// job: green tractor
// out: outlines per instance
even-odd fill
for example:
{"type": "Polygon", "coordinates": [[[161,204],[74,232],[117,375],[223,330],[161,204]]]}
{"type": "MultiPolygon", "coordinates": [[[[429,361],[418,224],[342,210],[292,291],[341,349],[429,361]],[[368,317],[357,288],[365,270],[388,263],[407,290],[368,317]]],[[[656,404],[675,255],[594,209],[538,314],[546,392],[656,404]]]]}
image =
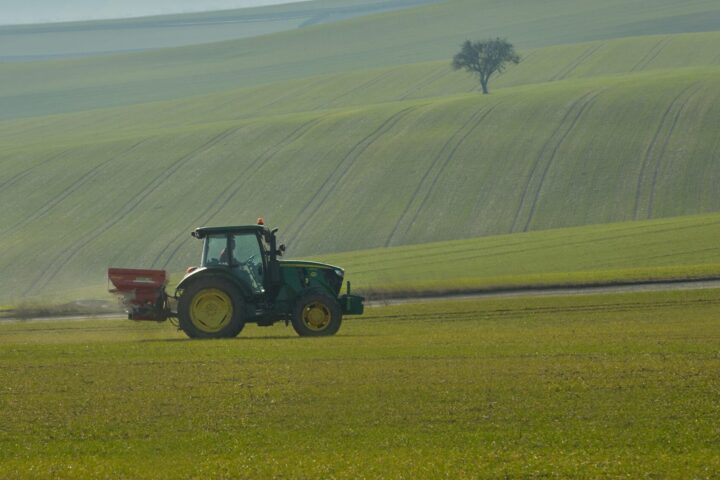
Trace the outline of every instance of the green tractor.
{"type": "Polygon", "coordinates": [[[191,236],[204,241],[200,267],[190,267],[176,288],[174,296],[168,296],[165,290],[168,278],[167,273],[161,270],[110,268],[107,275],[115,288],[110,291],[121,295],[130,320],[164,321],[170,318],[177,318],[178,325],[190,338],[225,338],[237,336],[247,322],[267,327],[279,321],[291,324],[299,336],[325,336],[335,334],[340,328],[343,315],[359,315],[363,313],[363,297],[351,294],[347,281],[347,293],[340,295],[345,274],[342,268],[317,262],[281,260],[285,247],[276,243],[276,229],[269,229],[262,224],[241,226],[197,228],[191,236]]]}

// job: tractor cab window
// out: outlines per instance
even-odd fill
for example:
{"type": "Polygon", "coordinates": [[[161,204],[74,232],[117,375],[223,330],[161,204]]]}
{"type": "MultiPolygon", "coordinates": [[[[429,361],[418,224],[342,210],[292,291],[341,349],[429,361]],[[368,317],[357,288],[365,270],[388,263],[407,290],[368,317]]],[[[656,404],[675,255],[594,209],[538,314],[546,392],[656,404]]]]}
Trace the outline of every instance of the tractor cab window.
{"type": "Polygon", "coordinates": [[[253,234],[239,234],[231,236],[231,241],[234,245],[233,256],[235,263],[247,264],[249,262],[262,264],[262,257],[257,236],[253,234]]]}
{"type": "Polygon", "coordinates": [[[264,293],[263,283],[264,273],[264,257],[258,237],[255,233],[245,233],[232,235],[222,234],[210,235],[205,238],[205,245],[202,262],[202,266],[222,266],[229,267],[233,273],[237,277],[255,293],[264,293]]]}
{"type": "Polygon", "coordinates": [[[248,284],[255,293],[260,293],[264,292],[263,285],[263,279],[264,269],[263,258],[258,237],[254,234],[240,234],[232,236],[230,242],[234,244],[233,251],[233,255],[234,261],[232,265],[234,273],[248,284]]]}
{"type": "Polygon", "coordinates": [[[205,238],[205,246],[203,254],[202,263],[203,266],[223,265],[229,265],[229,259],[227,253],[227,235],[212,235],[205,238]]]}

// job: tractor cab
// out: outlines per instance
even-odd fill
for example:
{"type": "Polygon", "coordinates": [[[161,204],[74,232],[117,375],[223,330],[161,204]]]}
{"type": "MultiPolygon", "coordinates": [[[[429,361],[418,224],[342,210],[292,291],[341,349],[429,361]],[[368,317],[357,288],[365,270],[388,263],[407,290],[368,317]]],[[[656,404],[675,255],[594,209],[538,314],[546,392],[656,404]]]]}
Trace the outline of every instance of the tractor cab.
{"type": "Polygon", "coordinates": [[[234,276],[242,282],[246,284],[254,295],[261,295],[265,293],[265,284],[271,279],[265,279],[271,257],[276,262],[277,251],[274,255],[264,237],[272,234],[254,226],[249,227],[237,227],[230,229],[198,229],[193,232],[194,237],[204,239],[201,260],[201,268],[221,268],[226,269],[234,276]]]}

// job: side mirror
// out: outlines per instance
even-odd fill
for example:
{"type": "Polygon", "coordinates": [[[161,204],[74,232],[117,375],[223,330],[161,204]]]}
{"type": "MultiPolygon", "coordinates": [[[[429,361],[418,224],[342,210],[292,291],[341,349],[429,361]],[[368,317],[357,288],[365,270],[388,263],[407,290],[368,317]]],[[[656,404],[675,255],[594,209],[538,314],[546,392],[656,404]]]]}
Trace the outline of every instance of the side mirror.
{"type": "Polygon", "coordinates": [[[286,246],[283,244],[281,244],[277,249],[277,254],[278,256],[282,256],[286,249],[286,246]]]}

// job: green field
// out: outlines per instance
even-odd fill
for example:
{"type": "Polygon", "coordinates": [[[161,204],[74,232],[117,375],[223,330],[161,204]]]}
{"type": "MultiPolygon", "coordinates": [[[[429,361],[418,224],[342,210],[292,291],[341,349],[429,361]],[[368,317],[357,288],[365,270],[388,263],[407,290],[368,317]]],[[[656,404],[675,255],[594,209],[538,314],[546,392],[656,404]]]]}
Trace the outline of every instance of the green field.
{"type": "MultiPolygon", "coordinates": [[[[177,86],[181,89],[208,84],[195,78],[191,71],[199,68],[190,59],[180,64],[191,70],[126,66],[120,73],[108,69],[113,64],[103,65],[101,73],[68,79],[56,86],[57,78],[41,81],[41,76],[49,71],[60,79],[63,73],[73,73],[78,66],[68,61],[4,66],[9,69],[35,67],[17,79],[17,90],[11,82],[13,71],[8,72],[8,85],[4,86],[6,108],[0,113],[2,119],[79,110],[90,111],[68,116],[56,115],[11,122],[0,122],[2,139],[13,145],[25,140],[16,134],[30,128],[35,135],[67,136],[69,130],[75,137],[100,132],[106,137],[122,132],[192,125],[314,111],[333,110],[414,99],[439,99],[479,91],[479,83],[463,72],[453,72],[448,63],[454,49],[450,48],[445,60],[407,64],[322,75],[314,74],[304,78],[281,81],[275,80],[259,86],[244,87],[233,72],[214,72],[213,77],[226,76],[229,83],[220,93],[184,97],[170,101],[156,101],[124,108],[92,110],[105,105],[130,104],[134,94],[151,101],[157,93],[167,93],[177,86]],[[108,81],[102,89],[93,82],[108,81]],[[73,129],[60,127],[69,123],[73,129]],[[188,75],[196,80],[188,83],[188,75]]],[[[655,75],[678,69],[720,66],[717,46],[720,42],[720,31],[671,35],[655,35],[523,50],[523,62],[510,68],[491,83],[492,89],[576,79],[625,75],[649,72],[655,75]]],[[[215,67],[229,67],[236,61],[231,57],[215,67]]]]}
{"type": "Polygon", "coordinates": [[[0,46],[0,61],[22,61],[103,54],[217,42],[257,36],[332,22],[355,17],[385,12],[429,3],[436,0],[317,0],[303,2],[233,10],[76,22],[61,22],[27,25],[0,25],[0,36],[4,39],[0,46]]]}
{"type": "MultiPolygon", "coordinates": [[[[288,247],[288,257],[317,259],[344,267],[355,291],[378,296],[720,277],[720,4],[715,0],[516,0],[316,0],[299,4],[195,15],[0,29],[0,317],[18,307],[78,310],[77,299],[111,299],[105,287],[107,266],[167,269],[176,281],[187,266],[198,264],[200,244],[188,234],[198,226],[252,223],[261,215],[288,247]],[[491,95],[483,96],[472,77],[452,70],[449,61],[463,40],[507,36],[524,60],[490,82],[491,95]],[[82,58],[19,62],[20,56],[81,54],[82,58]],[[200,43],[221,38],[235,40],[155,50],[164,41],[200,43]],[[85,56],[127,45],[145,52],[85,56]]],[[[717,478],[720,471],[720,325],[717,321],[720,289],[604,295],[501,298],[368,307],[364,316],[346,318],[337,337],[298,338],[290,328],[247,326],[236,340],[190,341],[172,325],[101,319],[15,322],[0,319],[0,478],[450,478],[717,478]]]]}
{"type": "MultiPolygon", "coordinates": [[[[488,0],[447,0],[429,5],[241,40],[139,53],[67,60],[0,64],[3,85],[0,97],[3,107],[0,118],[64,112],[166,99],[176,99],[241,87],[257,86],[280,81],[434,61],[448,63],[461,42],[468,38],[507,37],[522,50],[636,36],[719,31],[720,7],[714,0],[654,0],[650,9],[646,0],[608,0],[601,5],[591,0],[523,0],[511,2],[488,0]]],[[[653,54],[666,55],[661,49],[645,57],[634,48],[619,51],[634,65],[652,59],[653,54]]],[[[699,53],[674,51],[674,61],[683,62],[699,53]]],[[[701,50],[711,50],[713,60],[717,57],[717,43],[701,45],[701,50]]],[[[405,77],[405,81],[414,83],[417,79],[405,77]]]]}
{"type": "Polygon", "coordinates": [[[28,145],[9,149],[4,161],[6,180],[0,189],[3,204],[0,261],[15,274],[0,280],[3,296],[35,294],[102,281],[106,266],[149,266],[179,271],[197,261],[197,246],[187,233],[201,224],[234,224],[254,221],[257,215],[282,228],[281,237],[296,256],[573,226],[712,212],[720,209],[718,157],[720,147],[714,127],[719,121],[720,69],[708,67],[614,77],[603,77],[499,89],[490,97],[466,94],[429,100],[410,100],[360,107],[172,128],[159,123],[155,130],[102,132],[115,116],[96,116],[84,129],[68,120],[55,130],[69,132],[65,140],[18,127],[16,139],[27,138],[28,145]],[[46,138],[51,145],[31,143],[37,137],[46,138]],[[17,254],[42,251],[43,256],[17,254]]]}
{"type": "MultiPolygon", "coordinates": [[[[674,2],[661,0],[653,10],[640,2],[514,2],[453,0],[249,39],[142,53],[70,60],[1,64],[0,155],[0,270],[0,298],[4,303],[103,283],[107,266],[150,267],[179,272],[197,261],[197,248],[187,233],[199,225],[252,223],[259,215],[281,230],[281,238],[296,257],[493,236],[492,242],[515,242],[501,235],[720,212],[720,146],[715,125],[720,124],[720,72],[718,6],[711,1],[674,2]],[[507,35],[520,49],[524,60],[491,83],[491,96],[481,96],[470,76],[450,70],[449,59],[465,37],[507,35]]],[[[417,277],[423,265],[405,265],[394,275],[366,276],[367,269],[357,267],[361,286],[409,284],[406,288],[421,289],[444,282],[446,287],[561,282],[568,274],[587,282],[643,277],[715,274],[715,259],[687,253],[679,238],[667,252],[652,250],[672,261],[631,261],[631,256],[588,255],[576,249],[568,258],[580,263],[543,264],[544,252],[517,257],[517,264],[472,265],[481,274],[447,277],[453,266],[417,277]]],[[[696,243],[704,245],[714,232],[700,229],[696,243]]],[[[349,253],[347,257],[350,275],[357,265],[349,253]]],[[[484,256],[479,242],[469,256],[484,256]]]]}
{"type": "MultiPolygon", "coordinates": [[[[564,287],[716,279],[720,278],[720,246],[716,243],[720,232],[720,214],[701,215],[547,230],[525,233],[391,247],[317,256],[312,259],[344,267],[354,291],[375,300],[395,296],[415,296],[494,291],[523,288],[564,287]]],[[[61,314],[84,314],[88,311],[112,311],[117,308],[103,278],[98,278],[94,283],[82,282],[27,299],[15,298],[9,309],[16,308],[26,316],[43,317],[61,314]],[[96,301],[105,302],[101,309],[96,301]]],[[[173,294],[175,285],[183,276],[182,271],[172,271],[168,292],[173,294]]],[[[199,258],[198,249],[190,262],[195,265],[199,258]]]]}
{"type": "Polygon", "coordinates": [[[720,214],[703,215],[560,229],[377,249],[321,256],[322,261],[343,266],[347,271],[354,288],[368,295],[411,295],[530,287],[565,286],[713,278],[720,278],[720,245],[716,242],[720,234],[720,214]]]}
{"type": "Polygon", "coordinates": [[[336,337],[301,340],[284,327],[247,328],[237,340],[188,341],[168,325],[141,325],[123,321],[66,321],[0,324],[0,476],[4,478],[531,478],[539,477],[714,478],[719,470],[718,428],[720,376],[718,307],[720,291],[688,292],[452,302],[371,308],[365,316],[347,320],[336,337]]]}

